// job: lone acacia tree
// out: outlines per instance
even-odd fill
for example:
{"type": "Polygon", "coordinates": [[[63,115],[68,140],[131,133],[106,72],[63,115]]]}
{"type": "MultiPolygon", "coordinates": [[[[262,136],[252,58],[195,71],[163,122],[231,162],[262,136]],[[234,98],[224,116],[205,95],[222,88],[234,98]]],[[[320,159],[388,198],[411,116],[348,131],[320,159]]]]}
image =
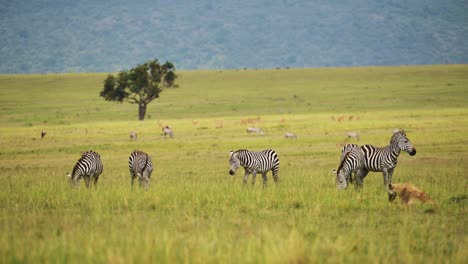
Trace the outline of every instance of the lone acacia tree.
{"type": "Polygon", "coordinates": [[[159,94],[166,88],[176,87],[175,80],[177,77],[174,65],[170,62],[166,61],[164,64],[160,64],[158,60],[155,59],[148,62],[137,66],[127,71],[122,71],[118,73],[117,78],[110,74],[109,74],[104,82],[104,87],[100,94],[100,96],[105,98],[106,101],[128,102],[132,104],[138,104],[139,120],[144,120],[147,106],[150,102],[159,97],[159,94]]]}

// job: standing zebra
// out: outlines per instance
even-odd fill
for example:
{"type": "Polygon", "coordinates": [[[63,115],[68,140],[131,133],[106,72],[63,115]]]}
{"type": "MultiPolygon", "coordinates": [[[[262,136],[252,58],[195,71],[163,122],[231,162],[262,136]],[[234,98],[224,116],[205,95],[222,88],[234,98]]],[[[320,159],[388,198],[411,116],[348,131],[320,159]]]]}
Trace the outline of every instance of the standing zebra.
{"type": "MultiPolygon", "coordinates": [[[[346,189],[349,183],[352,183],[352,173],[357,174],[360,169],[361,171],[365,164],[364,154],[359,146],[354,144],[348,144],[343,147],[341,161],[338,170],[332,170],[336,176],[336,185],[339,190],[346,189]]],[[[355,176],[357,186],[362,186],[362,179],[357,179],[355,176]]]]}
{"type": "Polygon", "coordinates": [[[254,152],[246,150],[239,150],[230,152],[230,169],[229,174],[233,176],[237,170],[240,166],[244,167],[245,173],[243,183],[247,184],[249,174],[252,174],[252,185],[254,185],[257,172],[262,174],[263,181],[264,187],[267,182],[267,172],[271,170],[273,175],[273,178],[276,184],[278,182],[279,160],[277,153],[273,149],[268,149],[258,152],[254,152]]]}
{"type": "Polygon", "coordinates": [[[153,166],[152,161],[150,157],[147,153],[140,151],[135,151],[130,154],[129,160],[129,168],[131,179],[131,185],[133,189],[134,179],[138,177],[140,187],[144,187],[145,191],[149,188],[151,174],[153,170],[153,166]]]}
{"type": "Polygon", "coordinates": [[[95,188],[96,187],[98,179],[103,170],[103,165],[100,156],[96,151],[90,150],[91,151],[84,152],[80,159],[77,162],[73,169],[72,173],[66,173],[70,180],[70,183],[74,186],[78,186],[80,179],[84,177],[85,185],[89,189],[91,179],[93,180],[95,188]]]}
{"type": "Polygon", "coordinates": [[[362,183],[363,178],[366,177],[369,171],[376,172],[383,172],[383,180],[389,196],[389,200],[393,200],[396,196],[395,192],[388,187],[392,182],[392,176],[397,163],[397,159],[401,151],[404,151],[408,153],[412,156],[416,155],[416,150],[407,137],[404,130],[398,130],[393,135],[388,146],[381,148],[370,145],[364,145],[360,147],[363,152],[365,157],[365,167],[356,174],[356,178],[362,183]]]}

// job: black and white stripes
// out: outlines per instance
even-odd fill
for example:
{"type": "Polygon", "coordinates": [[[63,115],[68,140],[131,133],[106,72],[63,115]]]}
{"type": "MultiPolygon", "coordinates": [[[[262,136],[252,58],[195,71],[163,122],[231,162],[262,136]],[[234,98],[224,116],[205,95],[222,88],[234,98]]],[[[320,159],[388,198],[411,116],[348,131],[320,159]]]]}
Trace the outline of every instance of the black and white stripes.
{"type": "Polygon", "coordinates": [[[264,186],[267,182],[267,172],[271,170],[273,175],[273,178],[276,183],[278,182],[279,160],[277,153],[271,149],[267,149],[259,152],[255,152],[244,150],[231,151],[229,163],[230,163],[230,169],[229,174],[234,175],[240,166],[244,167],[245,171],[244,178],[244,182],[246,185],[249,175],[252,174],[252,184],[255,184],[255,178],[257,173],[261,173],[262,175],[264,186]]]}
{"type": "Polygon", "coordinates": [[[135,151],[130,154],[129,160],[129,168],[131,179],[131,185],[133,188],[134,181],[137,177],[139,182],[140,187],[143,187],[146,191],[149,187],[151,174],[153,170],[153,164],[151,159],[149,155],[142,151],[135,151]]]}
{"type": "Polygon", "coordinates": [[[393,191],[387,187],[392,183],[392,176],[397,163],[398,156],[402,150],[408,153],[412,156],[416,154],[416,150],[407,137],[404,130],[398,130],[393,135],[388,146],[380,148],[372,145],[364,145],[360,147],[364,154],[366,162],[365,167],[359,175],[362,180],[367,175],[369,171],[378,172],[382,172],[384,184],[387,189],[390,199],[394,199],[395,195],[393,191]]]}
{"type": "Polygon", "coordinates": [[[339,171],[335,171],[337,179],[337,189],[343,189],[347,187],[348,182],[351,182],[351,177],[350,172],[355,172],[355,179],[358,187],[362,187],[363,183],[363,179],[367,176],[369,172],[382,172],[384,185],[387,190],[389,196],[389,200],[393,200],[396,196],[395,192],[389,187],[392,182],[392,176],[397,163],[398,156],[402,150],[408,153],[412,156],[416,154],[416,150],[406,135],[405,130],[395,130],[391,138],[389,146],[383,147],[378,147],[371,145],[364,145],[359,148],[354,144],[347,144],[342,150],[341,162],[339,171]]]}
{"type": "MultiPolygon", "coordinates": [[[[351,182],[352,184],[352,173],[358,174],[359,171],[363,168],[365,164],[365,160],[364,155],[359,146],[354,144],[348,144],[343,147],[342,152],[341,161],[338,170],[333,170],[336,175],[336,185],[339,190],[346,189],[351,182]]],[[[362,186],[362,179],[354,177],[358,186],[362,186]]]]}
{"type": "Polygon", "coordinates": [[[96,151],[90,150],[83,153],[81,157],[77,162],[73,169],[72,173],[67,173],[73,186],[77,186],[81,178],[84,178],[85,184],[87,188],[89,188],[91,179],[96,187],[99,176],[103,170],[103,165],[100,156],[96,151]]]}

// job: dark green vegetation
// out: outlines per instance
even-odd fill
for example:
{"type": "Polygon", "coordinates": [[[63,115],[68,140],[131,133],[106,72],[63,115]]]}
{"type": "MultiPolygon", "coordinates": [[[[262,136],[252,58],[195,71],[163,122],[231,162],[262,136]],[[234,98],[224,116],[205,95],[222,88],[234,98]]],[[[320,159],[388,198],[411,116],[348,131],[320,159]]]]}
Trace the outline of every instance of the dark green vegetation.
{"type": "Polygon", "coordinates": [[[159,95],[164,89],[176,87],[175,81],[177,77],[174,66],[171,62],[166,62],[162,64],[156,59],[155,59],[143,64],[138,65],[127,71],[122,71],[116,76],[109,74],[104,82],[104,87],[99,95],[108,101],[125,102],[138,105],[138,112],[139,120],[144,120],[148,104],[159,97],[159,95]]]}
{"type": "Polygon", "coordinates": [[[121,71],[155,57],[174,62],[178,69],[254,68],[383,65],[468,63],[468,2],[463,0],[401,1],[397,0],[385,1],[357,0],[353,1],[266,0],[248,1],[244,0],[230,1],[164,1],[142,0],[138,1],[42,0],[24,1],[1,1],[0,6],[0,73],[89,72],[121,71]]]}
{"type": "Polygon", "coordinates": [[[375,263],[464,263],[467,257],[467,220],[468,96],[468,65],[446,66],[384,67],[329,69],[222,71],[181,71],[178,80],[180,88],[168,90],[148,109],[148,117],[144,122],[136,121],[136,110],[132,105],[108,103],[98,96],[107,74],[0,75],[0,187],[0,261],[4,263],[23,262],[77,262],[240,263],[370,262],[375,263]],[[414,158],[402,152],[394,176],[394,182],[409,182],[422,189],[435,200],[435,204],[407,206],[388,202],[381,175],[373,172],[364,180],[364,190],[336,191],[331,169],[338,165],[340,144],[344,142],[346,131],[360,131],[361,144],[370,143],[380,146],[387,145],[395,127],[404,128],[418,151],[414,158]],[[269,174],[269,186],[263,190],[258,179],[256,186],[243,187],[240,174],[229,177],[229,150],[241,148],[254,149],[274,148],[280,156],[280,184],[275,186],[269,174]],[[70,171],[83,151],[93,149],[101,154],[105,166],[97,190],[71,189],[67,184],[66,172],[70,171]],[[155,167],[150,191],[130,190],[127,156],[136,148],[151,154],[155,167]],[[167,123],[175,129],[175,139],[161,139],[161,127],[167,123]],[[261,126],[265,131],[265,136],[248,135],[245,131],[247,125],[261,126]],[[296,132],[298,140],[283,139],[284,131],[296,132]],[[138,131],[138,141],[129,141],[130,130],[138,131]],[[41,140],[39,132],[45,128],[47,136],[41,140]],[[255,124],[248,123],[248,119],[260,121],[255,124]]]}

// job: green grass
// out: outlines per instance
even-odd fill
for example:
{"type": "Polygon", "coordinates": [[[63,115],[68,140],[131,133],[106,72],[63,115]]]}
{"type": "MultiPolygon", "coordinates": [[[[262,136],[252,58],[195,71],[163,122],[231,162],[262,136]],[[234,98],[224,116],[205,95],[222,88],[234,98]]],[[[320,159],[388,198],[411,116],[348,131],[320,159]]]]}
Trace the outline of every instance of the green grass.
{"type": "Polygon", "coordinates": [[[180,71],[179,88],[165,91],[158,100],[149,105],[147,121],[137,121],[137,106],[105,102],[98,94],[107,74],[0,75],[0,235],[0,262],[105,263],[151,262],[164,263],[289,263],[327,262],[418,263],[463,263],[468,256],[467,243],[467,194],[468,122],[468,65],[432,66],[228,71],[180,71]],[[408,206],[388,202],[380,173],[370,173],[362,190],[336,191],[331,169],[337,167],[346,131],[360,131],[362,144],[387,145],[395,127],[404,128],[418,151],[414,157],[401,153],[393,182],[409,182],[422,189],[435,200],[435,204],[408,206]],[[262,189],[260,176],[255,186],[243,187],[241,170],[235,177],[228,176],[229,151],[241,148],[257,150],[274,147],[280,157],[280,184],[275,186],[269,173],[269,187],[262,189]],[[81,153],[90,149],[99,151],[105,167],[97,189],[72,189],[68,186],[65,173],[71,170],[81,153]],[[155,170],[149,191],[131,190],[127,162],[130,152],[136,149],[144,150],[153,156],[155,170]],[[248,135],[241,120],[259,117],[266,136],[248,135]],[[161,125],[170,124],[174,129],[176,138],[164,140],[161,136],[161,125]],[[285,131],[294,131],[298,136],[297,140],[283,139],[285,131]],[[138,131],[138,140],[132,143],[128,137],[131,130],[138,131]],[[47,130],[46,138],[40,139],[41,129],[47,130]],[[341,123],[336,120],[342,116],[347,117],[341,123]]]}

